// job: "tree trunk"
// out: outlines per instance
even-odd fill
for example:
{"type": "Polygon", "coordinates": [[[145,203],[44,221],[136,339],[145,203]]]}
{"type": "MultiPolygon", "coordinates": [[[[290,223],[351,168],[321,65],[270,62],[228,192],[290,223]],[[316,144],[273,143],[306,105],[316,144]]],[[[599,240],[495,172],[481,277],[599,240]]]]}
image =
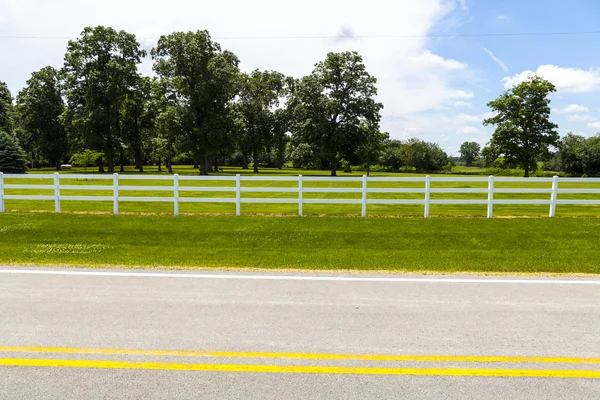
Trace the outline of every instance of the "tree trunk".
{"type": "Polygon", "coordinates": [[[344,166],[344,172],[346,173],[350,173],[352,172],[351,165],[349,162],[346,162],[344,166]]]}
{"type": "Polygon", "coordinates": [[[337,176],[337,159],[335,155],[334,155],[331,160],[331,176],[337,176]]]}
{"type": "Polygon", "coordinates": [[[105,172],[104,170],[103,161],[103,157],[100,157],[97,162],[98,162],[98,171],[99,173],[103,173],[105,172]]]}
{"type": "Polygon", "coordinates": [[[208,174],[208,170],[207,168],[208,164],[206,154],[205,156],[204,154],[200,156],[199,164],[200,168],[200,175],[205,176],[209,175],[208,174]]]}
{"type": "Polygon", "coordinates": [[[54,164],[55,164],[55,169],[56,171],[60,171],[61,169],[61,162],[60,158],[56,160],[54,164]]]}
{"type": "Polygon", "coordinates": [[[530,177],[529,170],[529,165],[525,165],[524,170],[525,168],[525,172],[524,176],[525,178],[529,178],[530,177]]]}
{"type": "Polygon", "coordinates": [[[169,174],[173,174],[172,166],[172,162],[170,158],[166,160],[166,163],[168,171],[169,174]]]}
{"type": "Polygon", "coordinates": [[[246,156],[247,155],[242,154],[242,169],[245,170],[249,169],[248,164],[248,160],[246,156]]]}
{"type": "Polygon", "coordinates": [[[371,164],[367,163],[367,177],[371,176],[370,175],[370,165],[371,164]]]}
{"type": "Polygon", "coordinates": [[[258,166],[258,158],[256,152],[253,152],[253,172],[255,173],[259,173],[258,166]]]}
{"type": "Polygon", "coordinates": [[[159,156],[158,161],[158,172],[162,172],[161,163],[161,159],[159,156]]]}
{"type": "Polygon", "coordinates": [[[215,159],[214,163],[213,167],[214,166],[213,170],[218,173],[219,171],[219,164],[218,159],[215,159]]]}
{"type": "Polygon", "coordinates": [[[124,172],[124,157],[122,152],[121,151],[120,158],[120,172],[124,172]]]}
{"type": "Polygon", "coordinates": [[[193,161],[194,163],[193,168],[195,169],[199,169],[199,156],[197,154],[193,154],[193,161]]]}

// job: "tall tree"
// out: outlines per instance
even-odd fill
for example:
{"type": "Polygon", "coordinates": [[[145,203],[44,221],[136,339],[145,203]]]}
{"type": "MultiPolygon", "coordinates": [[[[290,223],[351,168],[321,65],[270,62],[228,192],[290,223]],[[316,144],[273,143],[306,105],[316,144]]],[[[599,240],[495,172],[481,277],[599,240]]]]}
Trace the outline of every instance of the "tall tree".
{"type": "Polygon", "coordinates": [[[155,116],[150,105],[152,93],[152,79],[148,77],[141,77],[126,95],[123,103],[122,114],[123,127],[122,125],[123,140],[131,151],[135,162],[135,168],[143,173],[144,153],[143,148],[145,142],[149,142],[151,138],[151,133],[154,127],[154,120],[155,116]]]}
{"type": "Polygon", "coordinates": [[[4,131],[12,134],[14,127],[14,114],[13,99],[9,89],[5,82],[0,81],[0,131],[4,131]]]}
{"type": "Polygon", "coordinates": [[[524,169],[525,177],[529,177],[531,171],[537,171],[537,160],[548,157],[550,146],[557,146],[559,137],[556,130],[558,126],[550,121],[551,108],[549,95],[557,90],[555,86],[548,81],[536,76],[527,80],[507,91],[496,99],[487,104],[497,115],[485,120],[483,125],[495,125],[495,130],[489,145],[491,152],[504,157],[508,164],[514,163],[524,169]]]}
{"type": "Polygon", "coordinates": [[[358,151],[359,160],[366,166],[368,177],[370,174],[370,166],[376,164],[385,148],[385,144],[389,139],[389,133],[385,132],[381,132],[378,125],[371,123],[364,123],[362,128],[366,134],[365,139],[358,151]]]}
{"type": "Polygon", "coordinates": [[[61,92],[59,71],[49,66],[33,73],[26,86],[17,96],[17,108],[19,112],[21,125],[27,136],[26,142],[26,151],[32,151],[34,147],[56,170],[60,170],[61,161],[68,153],[68,142],[66,132],[60,119],[65,107],[61,92]]]}
{"type": "MultiPolygon", "coordinates": [[[[123,103],[129,93],[133,91],[140,78],[137,70],[137,66],[146,53],[141,48],[134,35],[123,31],[117,31],[108,27],[85,27],[79,39],[69,42],[64,65],[66,94],[68,106],[67,118],[81,147],[101,150],[106,155],[109,173],[114,171],[115,153],[120,152],[122,136],[122,113],[123,103]]],[[[99,169],[103,171],[101,160],[99,169]]]]}
{"type": "Polygon", "coordinates": [[[154,70],[162,79],[168,80],[182,98],[185,105],[183,118],[185,141],[187,147],[199,161],[201,175],[208,174],[211,159],[227,139],[227,135],[232,129],[230,109],[232,101],[237,94],[239,77],[238,58],[230,51],[223,51],[218,43],[213,42],[207,30],[195,32],[177,32],[160,38],[156,47],[151,52],[155,61],[154,70]]]}
{"type": "Polygon", "coordinates": [[[7,173],[25,173],[27,161],[26,156],[19,144],[17,140],[13,135],[1,130],[0,131],[0,172],[7,173]]]}
{"type": "Polygon", "coordinates": [[[254,166],[254,172],[259,173],[258,164],[259,156],[273,145],[275,138],[274,132],[277,122],[275,118],[275,108],[279,106],[279,100],[283,93],[285,81],[283,74],[273,71],[263,71],[256,70],[249,74],[241,74],[240,93],[236,106],[242,121],[242,136],[239,141],[246,154],[251,154],[254,166]]]}
{"type": "Polygon", "coordinates": [[[300,142],[305,142],[320,150],[330,163],[331,175],[336,176],[339,158],[354,159],[357,151],[366,138],[366,133],[362,126],[363,121],[374,124],[379,123],[382,105],[373,100],[377,93],[376,78],[368,73],[361,57],[357,52],[344,52],[342,53],[328,53],[326,60],[317,64],[312,74],[302,79],[295,88],[291,103],[295,111],[295,119],[294,134],[298,137],[300,142]]]}
{"type": "Polygon", "coordinates": [[[461,145],[460,150],[461,158],[464,160],[467,166],[471,166],[474,160],[479,156],[481,149],[480,145],[476,142],[465,142],[461,145]]]}

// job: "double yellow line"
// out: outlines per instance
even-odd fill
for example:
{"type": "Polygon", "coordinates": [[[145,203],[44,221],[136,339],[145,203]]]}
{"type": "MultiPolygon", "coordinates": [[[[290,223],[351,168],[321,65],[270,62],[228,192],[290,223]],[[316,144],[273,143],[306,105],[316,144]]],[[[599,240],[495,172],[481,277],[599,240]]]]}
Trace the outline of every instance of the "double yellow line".
{"type": "MultiPolygon", "coordinates": [[[[392,368],[325,366],[295,366],[236,364],[194,364],[167,362],[142,362],[120,361],[9,358],[0,358],[0,366],[21,367],[42,367],[155,370],[271,373],[334,374],[377,375],[418,375],[441,376],[506,377],[582,378],[589,379],[600,379],[600,370],[529,369],[440,368],[392,368]]],[[[547,357],[505,356],[448,356],[336,354],[251,352],[180,351],[176,350],[152,350],[40,347],[10,346],[0,346],[0,352],[9,353],[37,353],[60,354],[151,356],[192,357],[272,359],[343,360],[372,361],[420,362],[497,363],[583,364],[600,364],[600,358],[547,357]]]]}

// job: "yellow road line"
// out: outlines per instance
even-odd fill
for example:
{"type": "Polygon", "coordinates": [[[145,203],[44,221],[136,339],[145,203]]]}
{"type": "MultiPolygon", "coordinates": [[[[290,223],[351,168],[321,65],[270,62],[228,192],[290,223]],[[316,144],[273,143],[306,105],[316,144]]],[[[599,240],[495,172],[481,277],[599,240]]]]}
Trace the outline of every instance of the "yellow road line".
{"type": "Polygon", "coordinates": [[[320,366],[291,366],[257,365],[215,364],[191,364],[156,362],[139,362],[76,360],[30,359],[18,359],[6,358],[0,360],[0,366],[23,367],[43,367],[105,369],[165,370],[186,371],[239,372],[256,373],[327,374],[380,375],[414,375],[447,376],[492,377],[526,377],[600,379],[600,370],[536,370],[502,369],[472,369],[450,368],[364,368],[320,366]]]}
{"type": "Polygon", "coordinates": [[[600,364],[600,358],[549,357],[511,356],[455,356],[433,355],[402,355],[336,354],[294,353],[254,352],[229,352],[207,351],[162,350],[116,349],[81,348],[43,347],[11,346],[0,346],[0,352],[23,353],[85,354],[116,355],[153,356],[192,357],[239,358],[286,359],[348,360],[381,361],[447,362],[501,363],[550,363],[573,364],[600,364]]]}
{"type": "Polygon", "coordinates": [[[119,355],[144,356],[197,357],[232,358],[263,358],[278,359],[283,358],[313,360],[347,360],[370,361],[406,361],[429,362],[465,362],[488,363],[535,363],[568,364],[600,364],[600,358],[554,357],[501,356],[441,356],[368,354],[326,354],[302,353],[239,352],[211,351],[176,350],[151,350],[117,349],[74,348],[64,347],[40,347],[18,346],[0,346],[0,352],[21,353],[86,354],[119,355]]]}

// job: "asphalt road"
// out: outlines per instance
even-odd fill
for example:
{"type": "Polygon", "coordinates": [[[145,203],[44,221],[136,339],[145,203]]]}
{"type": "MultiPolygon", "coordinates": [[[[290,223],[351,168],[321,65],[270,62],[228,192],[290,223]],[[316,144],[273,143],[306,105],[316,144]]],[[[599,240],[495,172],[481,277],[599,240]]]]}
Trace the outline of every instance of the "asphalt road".
{"type": "Polygon", "coordinates": [[[15,399],[199,399],[422,399],[600,399],[600,281],[576,280],[446,277],[329,276],[285,275],[159,272],[67,270],[35,269],[33,274],[20,269],[0,268],[0,398],[15,399]]]}

